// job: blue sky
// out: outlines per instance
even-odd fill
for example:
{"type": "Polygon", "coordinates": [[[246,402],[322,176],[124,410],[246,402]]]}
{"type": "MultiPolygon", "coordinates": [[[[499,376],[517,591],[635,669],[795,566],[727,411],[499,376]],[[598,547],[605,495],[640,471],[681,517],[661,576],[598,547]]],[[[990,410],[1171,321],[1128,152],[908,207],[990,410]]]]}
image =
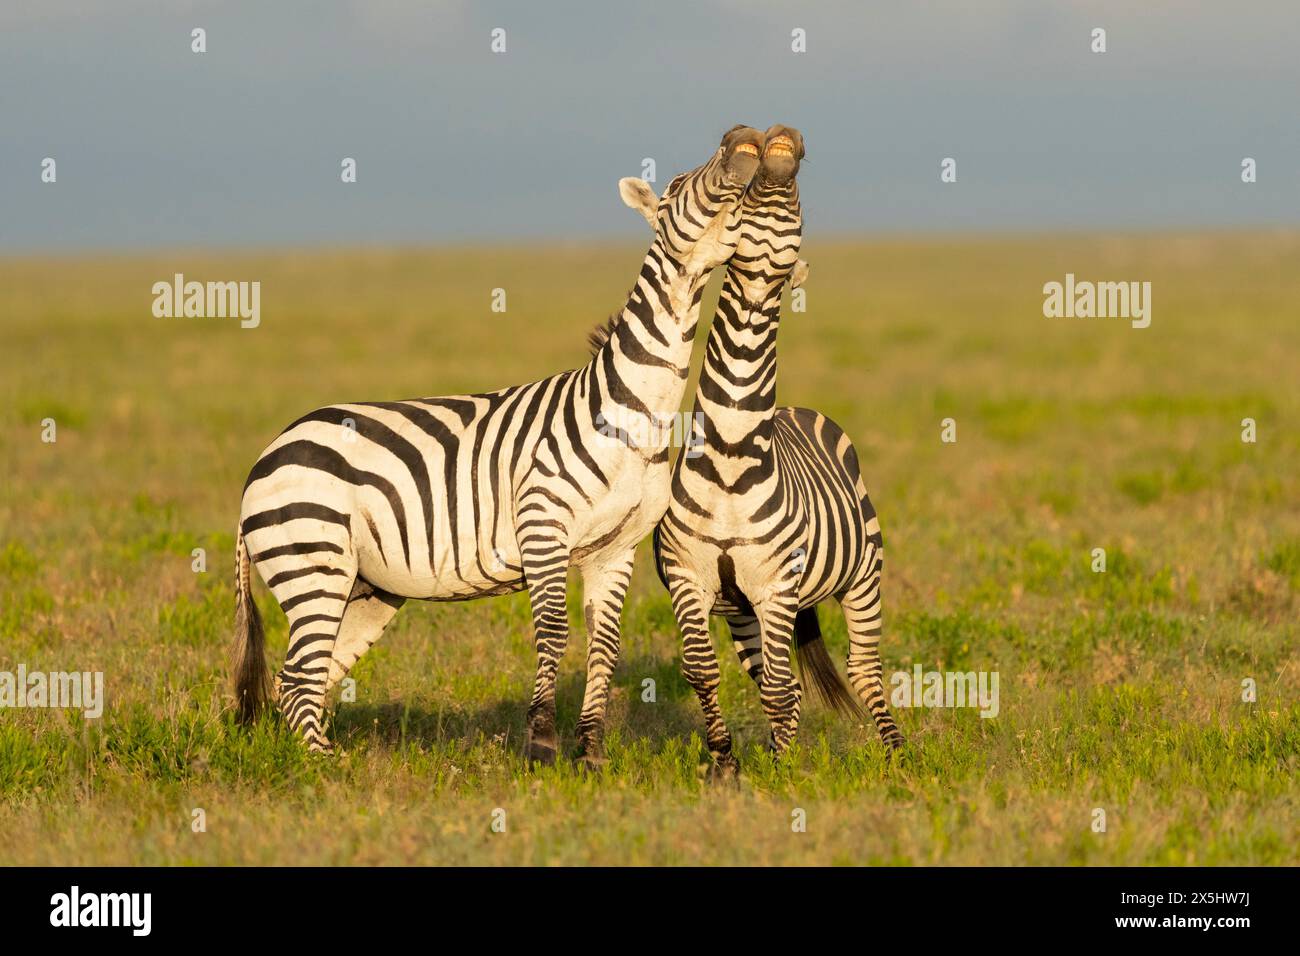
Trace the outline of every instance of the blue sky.
{"type": "Polygon", "coordinates": [[[6,252],[125,247],[487,241],[540,238],[640,237],[643,226],[617,199],[615,182],[655,158],[659,185],[704,160],[730,125],[788,123],[804,130],[809,149],[801,180],[809,232],[860,233],[1217,227],[1300,224],[1300,10],[1294,0],[1194,0],[781,3],[758,0],[661,0],[639,4],[414,2],[395,0],[221,0],[8,0],[0,9],[0,248],[6,252]],[[1242,185],[1239,164],[1246,155],[1258,160],[1258,183],[1242,185]],[[58,183],[40,183],[40,163],[48,155],[57,160],[58,183]],[[340,159],[357,158],[358,183],[340,183],[340,159]],[[939,183],[939,162],[957,159],[958,183],[939,183]],[[1105,27],[1109,52],[1090,53],[1090,31],[1105,27]],[[193,27],[206,28],[208,52],[189,52],[193,27]],[[489,51],[492,28],[506,29],[507,53],[489,51]],[[807,53],[791,53],[791,29],[806,30],[807,53]]]}

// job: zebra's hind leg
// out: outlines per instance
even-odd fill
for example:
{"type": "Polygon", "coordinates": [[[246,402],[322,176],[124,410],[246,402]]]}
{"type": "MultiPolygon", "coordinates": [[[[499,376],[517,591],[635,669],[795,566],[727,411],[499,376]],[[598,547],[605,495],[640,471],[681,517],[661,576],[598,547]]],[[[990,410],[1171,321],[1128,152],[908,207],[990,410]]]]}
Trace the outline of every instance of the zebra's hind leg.
{"type": "Polygon", "coordinates": [[[325,567],[310,567],[280,572],[267,582],[289,620],[289,645],[284,666],[275,678],[277,704],[291,729],[303,735],[311,752],[329,752],[332,748],[323,728],[324,697],[337,633],[352,589],[355,570],[325,567]]]}
{"type": "Polygon", "coordinates": [[[603,562],[597,567],[584,567],[582,571],[584,584],[584,615],[587,633],[587,671],[583,706],[577,729],[584,764],[591,768],[604,763],[603,739],[611,676],[619,658],[621,613],[632,572],[635,549],[603,562]]]}
{"type": "Polygon", "coordinates": [[[892,751],[901,747],[905,741],[888,708],[882,677],[882,664],[879,653],[879,642],[882,630],[882,612],[881,585],[883,554],[879,547],[874,545],[866,563],[866,571],[858,581],[838,597],[845,616],[850,645],[847,666],[849,680],[871,715],[882,742],[892,751]]]}
{"type": "Polygon", "coordinates": [[[762,653],[761,630],[757,617],[752,614],[739,614],[727,618],[734,647],[742,666],[756,685],[761,686],[762,668],[762,653]]]}
{"type": "Polygon", "coordinates": [[[697,695],[703,711],[706,727],[706,740],[713,762],[710,776],[720,779],[737,776],[740,767],[732,751],[732,737],[722,717],[718,697],[720,670],[708,629],[708,619],[712,603],[705,591],[670,568],[667,572],[668,586],[675,616],[682,634],[682,668],[685,678],[697,695]]]}
{"type": "Polygon", "coordinates": [[[365,580],[358,578],[345,608],[333,648],[325,689],[327,694],[345,677],[356,662],[379,639],[388,623],[405,602],[405,598],[378,589],[365,580]]]}

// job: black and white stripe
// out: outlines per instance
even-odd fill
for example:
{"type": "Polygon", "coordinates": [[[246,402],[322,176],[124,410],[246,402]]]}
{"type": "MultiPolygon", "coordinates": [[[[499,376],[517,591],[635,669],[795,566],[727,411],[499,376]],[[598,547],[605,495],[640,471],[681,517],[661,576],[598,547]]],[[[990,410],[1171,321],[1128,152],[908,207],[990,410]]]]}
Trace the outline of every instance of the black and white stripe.
{"type": "Polygon", "coordinates": [[[726,616],[740,660],[757,684],[772,730],[772,748],[784,752],[797,730],[802,692],[790,659],[797,646],[804,672],[833,704],[854,704],[824,650],[814,607],[831,596],[841,602],[849,632],[848,677],[886,744],[894,748],[903,741],[885,703],[878,647],[881,630],[881,534],[851,442],[838,426],[814,410],[776,407],[776,344],[783,284],[807,268],[797,258],[803,225],[795,177],[804,147],[798,131],[780,126],[768,130],[763,162],[744,199],[740,242],[730,263],[706,349],[695,405],[694,455],[681,455],[675,468],[670,506],[655,535],[657,563],[683,634],[683,670],[703,705],[709,746],[719,771],[736,770],[731,738],[718,706],[719,668],[708,633],[709,614],[726,616]]]}
{"type": "Polygon", "coordinates": [[[585,757],[598,761],[610,678],[619,653],[619,621],[636,545],[662,517],[670,495],[669,431],[655,427],[681,406],[703,287],[710,271],[734,252],[740,200],[756,167],[762,133],[737,126],[705,165],[675,179],[659,200],[640,179],[619,183],[624,199],[651,220],[656,236],[611,334],[586,366],[527,385],[477,395],[332,405],[311,412],[289,426],[260,456],[245,485],[238,533],[236,693],[246,719],[258,712],[268,685],[260,628],[250,594],[249,565],[255,565],[289,619],[289,648],[275,686],[279,708],[315,751],[330,748],[323,725],[323,700],[409,598],[455,601],[529,590],[538,662],[529,716],[529,755],[537,760],[553,760],[557,746],[554,698],[557,668],[567,642],[566,579],[571,564],[582,574],[589,636],[586,691],[578,731],[585,757]]]}

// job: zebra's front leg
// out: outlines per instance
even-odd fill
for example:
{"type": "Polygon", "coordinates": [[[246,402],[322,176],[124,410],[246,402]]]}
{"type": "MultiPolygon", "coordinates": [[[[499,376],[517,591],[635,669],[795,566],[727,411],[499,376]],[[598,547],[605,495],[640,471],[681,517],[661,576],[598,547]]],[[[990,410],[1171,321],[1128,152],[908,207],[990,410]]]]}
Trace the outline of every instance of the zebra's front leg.
{"type": "Polygon", "coordinates": [[[761,631],[762,657],[762,675],[759,686],[762,705],[770,723],[772,732],[771,748],[779,756],[786,751],[796,735],[800,719],[801,687],[791,665],[794,633],[794,622],[798,609],[798,590],[775,592],[755,608],[761,631]]]}
{"type": "Polygon", "coordinates": [[[604,763],[603,739],[611,676],[619,658],[621,613],[631,577],[635,550],[630,548],[626,553],[604,561],[598,566],[584,566],[582,570],[584,589],[584,615],[588,639],[586,684],[583,705],[577,729],[583,761],[590,768],[604,763]]]}
{"type": "Polygon", "coordinates": [[[534,690],[527,717],[528,726],[525,751],[530,763],[554,764],[558,750],[555,693],[559,663],[566,649],[568,637],[568,623],[566,606],[568,555],[567,551],[543,563],[525,567],[532,612],[537,658],[537,667],[534,690]]]}
{"type": "Polygon", "coordinates": [[[732,777],[739,773],[739,765],[732,751],[732,738],[722,716],[719,703],[720,670],[709,632],[707,621],[714,601],[706,591],[687,578],[669,569],[667,573],[669,593],[682,636],[682,668],[685,678],[697,695],[703,711],[706,727],[706,740],[713,762],[712,774],[717,777],[732,777]]]}

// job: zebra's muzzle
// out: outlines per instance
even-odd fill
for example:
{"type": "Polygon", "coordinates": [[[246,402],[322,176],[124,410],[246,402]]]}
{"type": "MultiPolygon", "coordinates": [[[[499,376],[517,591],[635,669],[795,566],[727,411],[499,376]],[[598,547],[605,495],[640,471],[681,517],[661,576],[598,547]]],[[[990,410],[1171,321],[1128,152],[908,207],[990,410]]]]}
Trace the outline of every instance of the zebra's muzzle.
{"type": "Polygon", "coordinates": [[[762,159],[762,169],[761,178],[768,182],[781,185],[790,182],[797,174],[800,162],[804,154],[802,135],[794,128],[783,126],[774,126],[767,131],[762,159]]]}
{"type": "Polygon", "coordinates": [[[724,137],[721,148],[723,152],[722,168],[727,182],[733,186],[746,186],[759,167],[764,139],[763,133],[751,127],[737,126],[724,137]]]}

